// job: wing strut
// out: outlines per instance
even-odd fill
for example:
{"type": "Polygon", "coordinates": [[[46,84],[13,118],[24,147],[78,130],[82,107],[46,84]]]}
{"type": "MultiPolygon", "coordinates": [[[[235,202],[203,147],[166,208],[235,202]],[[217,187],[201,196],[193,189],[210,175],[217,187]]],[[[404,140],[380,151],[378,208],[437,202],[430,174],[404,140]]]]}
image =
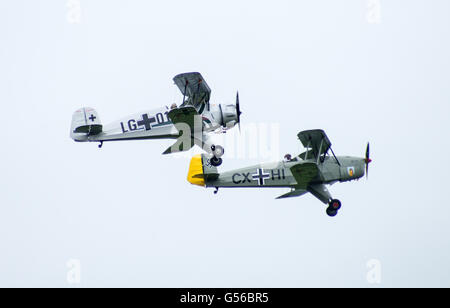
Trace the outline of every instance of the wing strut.
{"type": "Polygon", "coordinates": [[[341,165],[334,152],[332,148],[330,146],[331,153],[332,151],[333,156],[335,159],[338,165],[341,166],[341,165]]]}
{"type": "Polygon", "coordinates": [[[309,140],[307,147],[306,148],[306,153],[304,161],[305,159],[306,161],[310,150],[310,143],[311,143],[309,140]]]}
{"type": "Polygon", "coordinates": [[[185,87],[183,95],[183,106],[185,102],[186,93],[188,82],[188,80],[186,80],[185,87]]]}
{"type": "MultiPolygon", "coordinates": [[[[319,152],[317,156],[317,164],[319,164],[319,162],[322,162],[321,157],[322,153],[320,152],[322,151],[323,139],[321,139],[321,142],[319,148],[319,152]]],[[[323,154],[326,155],[326,153],[323,154]]]]}

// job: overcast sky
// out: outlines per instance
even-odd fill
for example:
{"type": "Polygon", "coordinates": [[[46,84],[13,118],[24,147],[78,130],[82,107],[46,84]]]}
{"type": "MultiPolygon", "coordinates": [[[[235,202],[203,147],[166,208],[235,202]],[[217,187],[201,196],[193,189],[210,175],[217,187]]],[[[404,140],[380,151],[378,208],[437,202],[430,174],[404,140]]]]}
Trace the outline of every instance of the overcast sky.
{"type": "MultiPolygon", "coordinates": [[[[450,2],[446,0],[244,1],[144,1],[32,0],[26,1],[0,1],[0,93],[2,126],[0,164],[0,286],[115,287],[261,287],[348,286],[365,287],[450,286],[450,209],[448,200],[450,93],[450,2]],[[337,218],[328,218],[323,204],[311,195],[285,200],[274,200],[286,189],[248,190],[222,190],[217,194],[186,182],[189,156],[161,156],[170,141],[138,141],[106,143],[100,151],[95,144],[73,142],[68,136],[72,113],[81,106],[95,107],[105,124],[128,114],[181,102],[182,97],[171,79],[175,74],[199,70],[212,90],[212,102],[234,103],[236,89],[240,92],[243,126],[254,125],[278,130],[274,152],[296,154],[302,150],[296,135],[301,130],[319,128],[326,130],[337,155],[363,156],[368,140],[371,144],[370,180],[332,185],[329,191],[344,204],[337,218]],[[82,267],[80,284],[70,284],[67,278],[70,259],[82,267]],[[381,275],[381,284],[370,284],[368,261],[375,260],[381,275]]],[[[268,157],[237,157],[228,151],[221,169],[226,170],[260,162],[268,157]]],[[[227,138],[240,138],[235,129],[227,138]]],[[[259,139],[266,140],[267,134],[260,132],[259,139]]]]}

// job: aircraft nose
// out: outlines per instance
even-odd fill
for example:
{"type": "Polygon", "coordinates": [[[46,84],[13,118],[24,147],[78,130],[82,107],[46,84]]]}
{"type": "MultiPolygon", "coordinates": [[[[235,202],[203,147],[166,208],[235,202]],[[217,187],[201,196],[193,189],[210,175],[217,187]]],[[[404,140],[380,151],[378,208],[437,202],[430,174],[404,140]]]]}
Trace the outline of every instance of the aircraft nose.
{"type": "Polygon", "coordinates": [[[238,120],[237,109],[235,105],[221,105],[222,115],[223,119],[223,123],[225,127],[230,128],[234,126],[238,123],[238,120]]]}

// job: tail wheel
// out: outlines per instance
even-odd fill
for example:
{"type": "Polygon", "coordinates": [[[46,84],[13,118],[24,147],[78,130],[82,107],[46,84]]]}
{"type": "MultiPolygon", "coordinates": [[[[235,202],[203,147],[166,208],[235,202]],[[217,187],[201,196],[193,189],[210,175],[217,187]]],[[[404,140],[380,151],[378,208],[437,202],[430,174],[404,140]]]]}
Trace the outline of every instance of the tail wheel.
{"type": "Polygon", "coordinates": [[[333,210],[337,210],[341,209],[341,204],[340,200],[336,199],[332,199],[334,200],[331,200],[329,204],[330,208],[335,209],[333,210]]]}
{"type": "Polygon", "coordinates": [[[338,210],[333,209],[331,206],[327,208],[326,211],[327,215],[331,217],[335,217],[337,215],[338,211],[338,210]]]}
{"type": "Polygon", "coordinates": [[[220,158],[218,158],[214,156],[214,158],[213,156],[210,160],[211,165],[215,167],[217,167],[221,165],[222,163],[222,159],[220,158]]]}

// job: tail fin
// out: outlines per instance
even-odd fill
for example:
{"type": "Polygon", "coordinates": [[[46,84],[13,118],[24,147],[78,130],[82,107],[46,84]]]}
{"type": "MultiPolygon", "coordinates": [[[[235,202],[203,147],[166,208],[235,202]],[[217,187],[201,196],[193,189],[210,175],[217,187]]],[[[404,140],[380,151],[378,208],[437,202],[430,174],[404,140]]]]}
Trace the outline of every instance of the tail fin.
{"type": "Polygon", "coordinates": [[[101,133],[103,128],[98,114],[96,110],[92,108],[88,107],[84,107],[74,112],[72,118],[71,131],[71,135],[70,133],[72,139],[80,141],[85,140],[87,136],[94,135],[101,133]]]}
{"type": "Polygon", "coordinates": [[[187,179],[191,184],[201,186],[206,186],[206,182],[217,179],[219,175],[217,168],[211,165],[209,156],[205,154],[195,155],[191,160],[188,173],[187,179]]]}

